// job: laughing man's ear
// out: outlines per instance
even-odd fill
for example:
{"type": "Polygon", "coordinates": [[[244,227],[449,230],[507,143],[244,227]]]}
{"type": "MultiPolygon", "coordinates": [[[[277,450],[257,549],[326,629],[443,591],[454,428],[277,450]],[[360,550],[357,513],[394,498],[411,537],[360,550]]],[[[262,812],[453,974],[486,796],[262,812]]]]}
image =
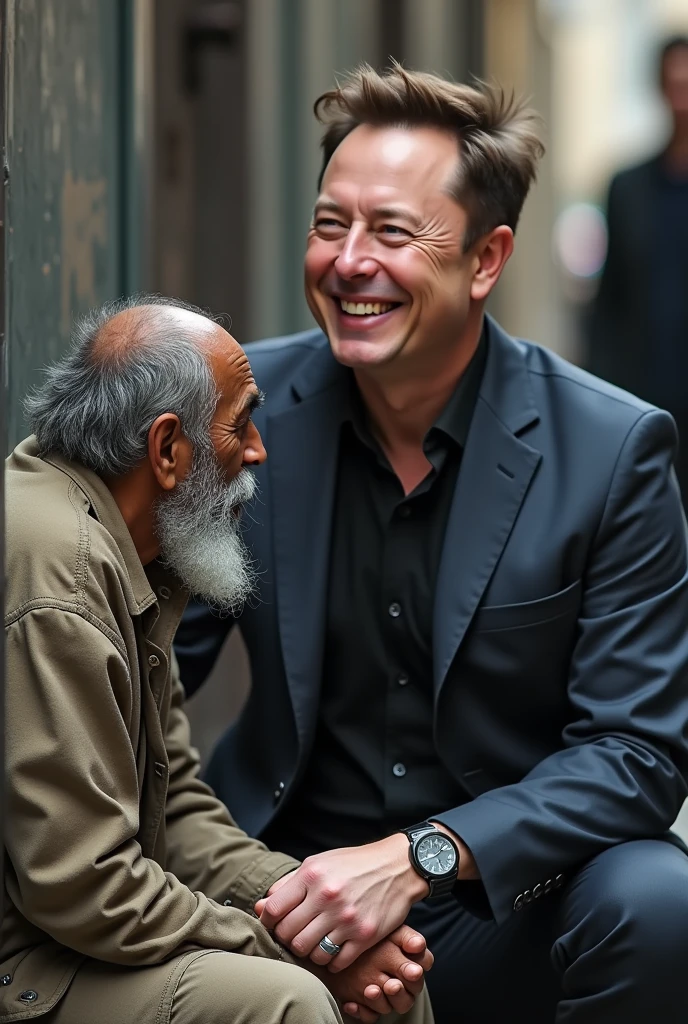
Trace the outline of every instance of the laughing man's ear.
{"type": "Polygon", "coordinates": [[[475,249],[475,268],[471,288],[471,298],[477,302],[486,299],[497,282],[514,248],[514,238],[512,229],[505,225],[501,225],[477,241],[475,249]]]}

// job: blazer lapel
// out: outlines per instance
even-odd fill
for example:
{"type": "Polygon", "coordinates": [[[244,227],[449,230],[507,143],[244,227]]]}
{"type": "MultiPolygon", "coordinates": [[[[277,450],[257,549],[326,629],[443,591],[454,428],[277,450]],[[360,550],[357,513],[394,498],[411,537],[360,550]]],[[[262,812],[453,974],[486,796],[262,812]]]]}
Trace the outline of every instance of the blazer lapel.
{"type": "Polygon", "coordinates": [[[538,418],[521,349],[488,317],[488,356],[479,396],[468,436],[445,536],[435,598],[433,633],[434,679],[436,694],[440,689],[507,541],[541,457],[539,453],[515,435],[538,418]]]}
{"type": "Polygon", "coordinates": [[[325,617],[332,522],[340,427],[347,397],[347,372],[335,363],[328,350],[317,352],[293,387],[299,403],[267,419],[268,464],[271,488],[272,524],[278,619],[283,658],[300,741],[304,739],[314,719],[317,702],[314,698],[319,686],[326,625],[325,617]]]}

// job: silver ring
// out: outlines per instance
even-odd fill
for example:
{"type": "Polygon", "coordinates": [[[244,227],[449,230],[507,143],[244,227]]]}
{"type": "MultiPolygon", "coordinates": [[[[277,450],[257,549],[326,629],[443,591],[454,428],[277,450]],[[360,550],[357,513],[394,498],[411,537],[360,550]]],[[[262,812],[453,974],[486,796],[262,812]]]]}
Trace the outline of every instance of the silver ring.
{"type": "Polygon", "coordinates": [[[335,943],[326,935],[319,943],[319,947],[327,954],[332,957],[339,953],[341,946],[335,943]]]}

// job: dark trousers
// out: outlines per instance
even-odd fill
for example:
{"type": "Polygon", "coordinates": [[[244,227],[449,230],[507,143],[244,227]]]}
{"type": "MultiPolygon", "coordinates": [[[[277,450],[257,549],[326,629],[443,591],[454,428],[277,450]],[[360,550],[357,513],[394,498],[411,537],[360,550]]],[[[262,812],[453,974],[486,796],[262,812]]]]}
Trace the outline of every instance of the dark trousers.
{"type": "Polygon", "coordinates": [[[688,857],[680,845],[659,839],[628,842],[610,849],[590,861],[559,890],[535,900],[500,926],[477,918],[464,911],[453,898],[414,907],[408,921],[425,935],[437,960],[427,979],[437,1024],[554,1024],[647,1024],[685,1024],[688,1020],[688,857]]]}

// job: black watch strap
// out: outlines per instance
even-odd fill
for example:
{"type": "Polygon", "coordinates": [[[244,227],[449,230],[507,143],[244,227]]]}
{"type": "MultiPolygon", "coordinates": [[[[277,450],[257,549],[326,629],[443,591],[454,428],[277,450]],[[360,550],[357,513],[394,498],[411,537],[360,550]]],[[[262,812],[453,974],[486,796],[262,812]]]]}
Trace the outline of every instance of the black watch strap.
{"type": "Polygon", "coordinates": [[[407,836],[407,837],[411,843],[417,838],[425,833],[436,831],[438,831],[435,825],[426,820],[415,825],[400,830],[407,836]]]}
{"type": "Polygon", "coordinates": [[[425,900],[432,900],[443,897],[452,893],[456,882],[458,871],[458,848],[457,851],[457,871],[448,878],[434,878],[428,873],[421,871],[411,855],[411,851],[416,840],[427,834],[437,833],[441,835],[456,847],[455,843],[432,823],[428,820],[400,830],[407,836],[410,845],[409,852],[411,862],[415,869],[428,883],[430,891],[425,900]]]}

